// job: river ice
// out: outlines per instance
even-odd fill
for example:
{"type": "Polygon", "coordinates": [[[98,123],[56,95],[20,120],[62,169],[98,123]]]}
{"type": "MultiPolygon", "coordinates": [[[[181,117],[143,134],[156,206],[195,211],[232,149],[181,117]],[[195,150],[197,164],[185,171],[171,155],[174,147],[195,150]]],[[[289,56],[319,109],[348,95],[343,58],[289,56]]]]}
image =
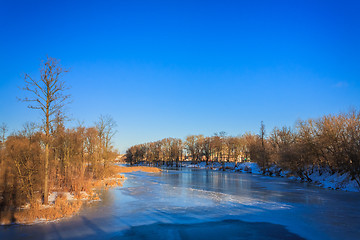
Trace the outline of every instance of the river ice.
{"type": "Polygon", "coordinates": [[[75,217],[57,222],[30,226],[19,226],[15,225],[0,228],[0,239],[22,239],[26,238],[41,239],[220,239],[351,239],[359,239],[360,233],[360,193],[329,190],[283,178],[228,172],[184,168],[180,170],[170,170],[155,174],[150,174],[138,172],[126,174],[127,179],[123,187],[103,192],[103,200],[90,207],[85,207],[81,213],[75,217]]]}

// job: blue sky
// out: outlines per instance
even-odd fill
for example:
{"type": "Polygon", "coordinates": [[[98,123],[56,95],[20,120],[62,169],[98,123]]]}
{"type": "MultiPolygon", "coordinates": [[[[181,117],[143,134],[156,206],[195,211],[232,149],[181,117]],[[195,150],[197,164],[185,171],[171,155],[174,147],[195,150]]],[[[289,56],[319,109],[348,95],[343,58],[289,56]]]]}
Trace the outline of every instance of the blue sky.
{"type": "Polygon", "coordinates": [[[63,66],[71,69],[63,78],[69,84],[73,102],[67,108],[67,113],[75,120],[83,121],[89,127],[101,115],[109,114],[116,120],[118,133],[114,139],[115,146],[122,151],[134,144],[170,137],[182,138],[190,134],[211,135],[215,132],[224,131],[231,135],[238,135],[247,131],[258,132],[260,123],[263,119],[269,133],[274,126],[293,125],[297,119],[317,118],[325,114],[347,111],[351,107],[360,108],[360,1],[138,1],[127,1],[0,1],[0,121],[8,124],[11,130],[19,129],[27,121],[40,121],[40,113],[26,108],[26,104],[16,100],[24,94],[17,88],[23,85],[23,72],[38,78],[40,60],[48,55],[60,59],[63,66]]]}

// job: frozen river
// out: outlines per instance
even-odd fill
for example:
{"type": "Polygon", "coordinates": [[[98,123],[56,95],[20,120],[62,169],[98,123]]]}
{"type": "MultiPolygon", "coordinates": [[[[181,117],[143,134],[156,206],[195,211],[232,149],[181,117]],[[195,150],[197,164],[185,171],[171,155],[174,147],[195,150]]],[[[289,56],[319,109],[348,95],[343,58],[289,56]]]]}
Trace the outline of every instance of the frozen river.
{"type": "Polygon", "coordinates": [[[171,170],[156,174],[150,174],[137,172],[126,174],[128,178],[123,187],[103,192],[103,201],[95,204],[91,207],[85,207],[80,214],[72,218],[58,222],[28,226],[12,226],[0,228],[0,239],[342,239],[360,239],[360,193],[345,192],[323,189],[303,183],[293,182],[287,179],[267,177],[242,173],[223,172],[207,170],[183,169],[181,171],[171,170]]]}

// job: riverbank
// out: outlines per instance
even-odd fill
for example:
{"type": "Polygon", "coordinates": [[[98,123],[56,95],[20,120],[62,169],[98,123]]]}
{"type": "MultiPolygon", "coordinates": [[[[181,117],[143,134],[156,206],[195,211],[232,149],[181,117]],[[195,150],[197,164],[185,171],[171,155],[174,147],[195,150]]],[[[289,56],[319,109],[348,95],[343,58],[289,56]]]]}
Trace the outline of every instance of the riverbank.
{"type": "Polygon", "coordinates": [[[80,211],[83,204],[102,200],[97,190],[102,189],[107,189],[115,187],[121,187],[126,178],[123,174],[126,173],[138,171],[156,173],[161,171],[161,169],[154,167],[139,166],[133,167],[123,167],[116,165],[112,165],[109,169],[109,173],[105,178],[91,181],[84,190],[85,191],[70,192],[53,189],[49,196],[49,205],[42,205],[40,198],[31,204],[29,203],[18,209],[14,209],[11,211],[1,212],[0,217],[0,225],[19,224],[30,224],[47,222],[56,221],[74,216],[80,211]]]}
{"type": "Polygon", "coordinates": [[[312,184],[323,188],[353,192],[360,192],[360,188],[356,181],[352,179],[348,173],[341,173],[337,172],[333,173],[330,169],[318,168],[315,167],[307,172],[307,178],[300,177],[290,171],[286,171],[276,166],[272,166],[262,171],[260,167],[256,163],[250,162],[236,163],[232,162],[228,162],[223,165],[217,162],[206,165],[205,161],[200,163],[196,164],[181,163],[183,167],[196,168],[219,170],[238,172],[248,173],[277,177],[285,177],[289,179],[301,182],[308,182],[312,184]]]}
{"type": "MultiPolygon", "coordinates": [[[[303,182],[307,182],[313,185],[329,189],[346,191],[351,192],[360,192],[360,188],[356,181],[347,173],[332,172],[330,169],[323,169],[315,167],[307,172],[307,178],[297,176],[296,174],[289,171],[284,170],[276,166],[272,166],[262,171],[260,167],[256,163],[252,162],[243,162],[241,163],[227,162],[223,164],[218,162],[209,162],[207,165],[206,162],[202,162],[194,164],[189,161],[178,163],[182,167],[203,169],[207,169],[217,171],[226,171],[247,173],[275,177],[284,177],[294,181],[303,182]]],[[[141,164],[137,166],[147,166],[145,165],[141,164]]]]}

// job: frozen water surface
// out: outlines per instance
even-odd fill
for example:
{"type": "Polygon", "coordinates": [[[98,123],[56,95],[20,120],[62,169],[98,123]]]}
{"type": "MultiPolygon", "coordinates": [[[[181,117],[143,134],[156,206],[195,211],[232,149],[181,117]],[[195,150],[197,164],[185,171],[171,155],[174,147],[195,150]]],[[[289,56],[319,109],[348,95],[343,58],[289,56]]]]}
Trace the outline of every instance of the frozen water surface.
{"type": "Polygon", "coordinates": [[[223,172],[207,170],[187,169],[178,170],[170,170],[155,174],[150,174],[138,172],[126,174],[128,178],[125,182],[124,187],[103,192],[103,201],[89,208],[85,207],[81,213],[75,217],[57,222],[30,226],[20,226],[14,225],[0,228],[0,239],[159,239],[316,239],[360,239],[360,193],[337,191],[324,189],[304,183],[293,182],[287,179],[267,177],[242,173],[223,172]]]}

